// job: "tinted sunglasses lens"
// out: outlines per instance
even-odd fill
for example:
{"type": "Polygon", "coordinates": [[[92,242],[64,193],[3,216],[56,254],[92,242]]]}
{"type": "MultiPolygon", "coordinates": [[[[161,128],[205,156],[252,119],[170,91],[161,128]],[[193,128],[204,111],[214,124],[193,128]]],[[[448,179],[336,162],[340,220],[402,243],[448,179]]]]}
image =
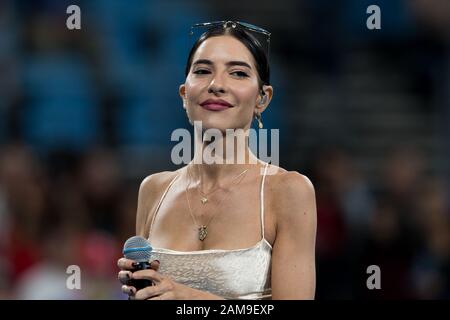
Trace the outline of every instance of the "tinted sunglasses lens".
{"type": "Polygon", "coordinates": [[[261,33],[267,36],[270,36],[270,33],[266,30],[257,26],[243,22],[239,22],[239,24],[248,29],[253,31],[261,33]]]}
{"type": "MultiPolygon", "coordinates": [[[[269,55],[270,37],[270,33],[266,30],[251,24],[243,22],[237,22],[229,21],[230,26],[233,22],[236,26],[241,28],[248,32],[258,40],[265,51],[267,55],[269,55]]],[[[199,23],[192,26],[191,28],[190,35],[193,42],[197,39],[205,32],[215,28],[220,28],[224,26],[228,21],[215,21],[213,22],[199,23]]]]}

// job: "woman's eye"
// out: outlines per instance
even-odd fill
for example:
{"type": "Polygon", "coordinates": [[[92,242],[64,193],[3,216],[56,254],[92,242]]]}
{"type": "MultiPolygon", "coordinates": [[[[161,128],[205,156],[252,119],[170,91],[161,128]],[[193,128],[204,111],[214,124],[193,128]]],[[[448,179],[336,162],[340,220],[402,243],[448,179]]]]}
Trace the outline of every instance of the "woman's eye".
{"type": "Polygon", "coordinates": [[[208,70],[204,69],[200,69],[193,72],[195,74],[200,74],[198,75],[205,74],[209,74],[210,72],[208,70]]]}
{"type": "Polygon", "coordinates": [[[235,71],[230,74],[235,75],[237,76],[240,77],[244,78],[242,77],[248,77],[248,74],[242,71],[235,71]]]}

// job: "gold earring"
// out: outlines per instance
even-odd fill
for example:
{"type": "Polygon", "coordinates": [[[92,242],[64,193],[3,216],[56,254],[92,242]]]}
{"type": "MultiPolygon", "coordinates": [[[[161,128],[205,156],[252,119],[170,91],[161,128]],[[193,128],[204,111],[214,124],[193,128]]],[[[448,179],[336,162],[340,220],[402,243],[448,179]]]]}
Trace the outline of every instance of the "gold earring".
{"type": "Polygon", "coordinates": [[[263,122],[262,124],[261,114],[257,113],[255,113],[255,118],[258,122],[258,128],[261,129],[263,128],[263,122]]]}

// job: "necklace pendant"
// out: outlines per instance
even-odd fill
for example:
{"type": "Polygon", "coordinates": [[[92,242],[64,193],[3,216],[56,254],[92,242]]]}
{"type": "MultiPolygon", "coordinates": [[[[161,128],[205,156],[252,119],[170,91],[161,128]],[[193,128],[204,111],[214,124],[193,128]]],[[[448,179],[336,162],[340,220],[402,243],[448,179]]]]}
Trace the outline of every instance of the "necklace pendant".
{"type": "Polygon", "coordinates": [[[206,226],[202,225],[204,226],[199,227],[199,240],[202,241],[206,238],[207,234],[207,226],[206,226]]]}
{"type": "Polygon", "coordinates": [[[202,197],[201,200],[202,204],[204,204],[209,200],[205,197],[202,197]]]}

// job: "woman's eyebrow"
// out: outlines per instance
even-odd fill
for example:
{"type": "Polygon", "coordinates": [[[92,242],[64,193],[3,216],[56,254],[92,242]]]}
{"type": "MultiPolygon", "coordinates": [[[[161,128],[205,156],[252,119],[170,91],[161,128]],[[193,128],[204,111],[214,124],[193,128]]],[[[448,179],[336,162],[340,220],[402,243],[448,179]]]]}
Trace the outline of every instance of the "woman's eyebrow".
{"type": "MultiPolygon", "coordinates": [[[[252,69],[250,65],[247,63],[243,61],[230,61],[226,63],[226,66],[243,66],[249,68],[250,70],[252,69]]],[[[213,65],[213,63],[211,60],[205,59],[199,59],[194,62],[193,65],[204,64],[209,65],[213,65]]]]}
{"type": "Polygon", "coordinates": [[[202,64],[213,65],[213,62],[211,60],[205,59],[198,59],[200,60],[196,60],[193,64],[194,65],[202,64]]]}
{"type": "Polygon", "coordinates": [[[250,65],[247,63],[243,61],[230,61],[225,64],[228,66],[242,66],[246,67],[250,69],[252,69],[250,65]]]}

